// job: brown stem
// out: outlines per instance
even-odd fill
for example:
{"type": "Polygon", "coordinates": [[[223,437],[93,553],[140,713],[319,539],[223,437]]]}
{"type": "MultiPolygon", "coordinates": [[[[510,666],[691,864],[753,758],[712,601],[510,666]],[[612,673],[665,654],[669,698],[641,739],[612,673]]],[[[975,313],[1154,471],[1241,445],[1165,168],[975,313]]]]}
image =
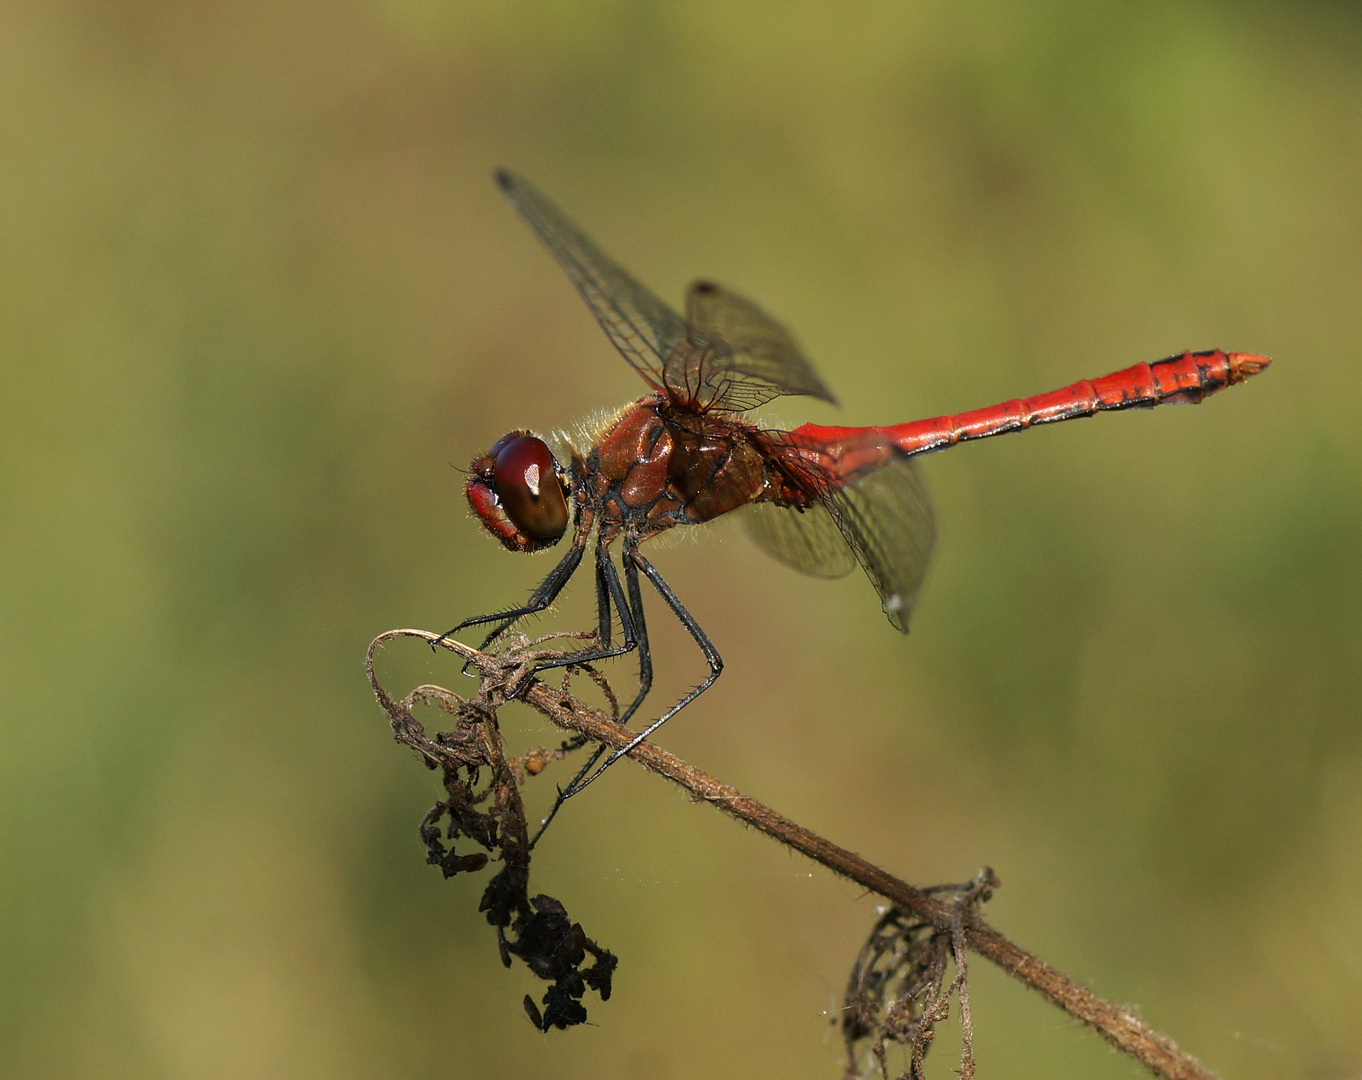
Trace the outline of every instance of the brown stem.
{"type": "MultiPolygon", "coordinates": [[[[727,813],[852,881],[906,909],[947,933],[963,924],[959,907],[936,899],[810,831],[653,744],[644,741],[628,753],[632,759],[727,813]]],[[[1179,1048],[1170,1038],[1152,1029],[1129,1010],[1110,1003],[1016,945],[971,911],[962,917],[967,946],[1095,1030],[1112,1045],[1167,1080],[1218,1080],[1217,1076],[1179,1048]]],[[[533,678],[519,698],[561,727],[618,749],[628,744],[635,734],[582,704],[567,693],[533,678]]],[[[483,654],[452,640],[439,642],[467,662],[488,680],[506,681],[507,660],[483,654]]],[[[434,643],[438,636],[421,630],[395,630],[378,637],[370,648],[369,674],[373,680],[372,658],[375,647],[395,637],[413,636],[434,643]]]]}

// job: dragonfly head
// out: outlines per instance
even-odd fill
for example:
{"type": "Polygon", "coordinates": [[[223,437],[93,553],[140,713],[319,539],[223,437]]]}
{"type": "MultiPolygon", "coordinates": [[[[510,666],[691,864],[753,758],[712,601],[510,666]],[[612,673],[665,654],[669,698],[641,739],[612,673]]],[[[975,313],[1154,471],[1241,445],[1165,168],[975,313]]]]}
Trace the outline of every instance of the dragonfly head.
{"type": "Polygon", "coordinates": [[[567,476],[543,440],[526,431],[513,431],[497,441],[488,452],[472,461],[466,486],[466,495],[473,511],[483,524],[509,551],[533,552],[552,546],[562,538],[570,519],[567,476]]]}

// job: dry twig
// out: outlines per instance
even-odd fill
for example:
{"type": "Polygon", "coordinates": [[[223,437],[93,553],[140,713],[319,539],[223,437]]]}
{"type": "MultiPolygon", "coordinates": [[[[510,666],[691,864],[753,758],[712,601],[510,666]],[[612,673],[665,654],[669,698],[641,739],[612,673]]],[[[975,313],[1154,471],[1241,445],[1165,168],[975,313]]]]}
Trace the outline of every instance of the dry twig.
{"type": "MultiPolygon", "coordinates": [[[[1126,1008],[1110,1003],[1015,944],[981,919],[976,908],[997,881],[988,870],[949,901],[938,898],[939,889],[917,889],[845,849],[841,848],[653,744],[644,741],[628,753],[637,763],[685,788],[689,793],[891,902],[909,939],[915,927],[931,927],[917,935],[945,943],[957,972],[944,991],[945,953],[926,955],[899,966],[896,978],[928,996],[915,1013],[900,992],[889,1007],[891,1026],[846,1030],[849,1041],[874,1033],[882,1040],[905,1042],[919,1073],[932,1024],[941,1020],[950,996],[958,996],[967,1033],[970,1025],[965,978],[965,949],[992,961],[1165,1080],[1218,1080],[1214,1074],[1126,1008]]],[[[396,738],[420,751],[431,768],[446,768],[449,760],[466,769],[459,754],[471,736],[440,734],[442,749],[433,754],[409,710],[416,701],[457,702],[452,711],[495,709],[534,658],[526,649],[540,643],[520,639],[516,648],[501,656],[485,655],[448,638],[439,642],[482,676],[482,692],[470,703],[438,688],[423,687],[397,702],[378,684],[373,671],[374,652],[389,641],[406,636],[434,644],[439,636],[424,630],[404,629],[383,633],[370,645],[367,668],[376,696],[390,719],[396,738]]],[[[531,677],[517,698],[575,737],[575,746],[587,740],[619,749],[629,744],[634,733],[574,699],[566,685],[559,689],[531,677]]],[[[968,1038],[962,1060],[962,1076],[974,1070],[968,1038]]],[[[494,722],[483,722],[484,738],[499,741],[494,722]]],[[[511,846],[512,858],[520,858],[519,836],[511,846]]],[[[513,789],[514,766],[508,764],[506,774],[513,789]]],[[[528,877],[528,848],[523,849],[523,867],[528,877]]],[[[609,995],[609,975],[605,973],[603,998],[609,995]]],[[[602,950],[612,972],[615,958],[602,950]]],[[[882,992],[893,973],[879,981],[882,992]]]]}

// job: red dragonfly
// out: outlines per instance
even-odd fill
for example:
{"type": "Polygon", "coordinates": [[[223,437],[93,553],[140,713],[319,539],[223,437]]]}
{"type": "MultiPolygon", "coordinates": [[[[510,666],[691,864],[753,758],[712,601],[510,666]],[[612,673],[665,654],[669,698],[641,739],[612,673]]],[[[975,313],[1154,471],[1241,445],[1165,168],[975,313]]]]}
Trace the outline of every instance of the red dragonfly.
{"type": "Polygon", "coordinates": [[[674,527],[699,524],[746,506],[756,543],[791,567],[816,576],[841,577],[859,563],[875,587],[891,624],[905,634],[936,535],[930,503],[911,458],[963,442],[1105,411],[1200,400],[1265,369],[1269,359],[1246,353],[1190,352],[1027,398],[954,415],[882,427],[832,427],[807,424],[789,432],[762,428],[741,415],[781,395],[805,395],[836,403],[787,330],[750,301],[707,280],[691,285],[683,318],[603,253],[533,185],[504,169],[496,174],[498,184],[564,269],[613,344],[649,387],[648,393],[597,425],[593,434],[555,455],[544,441],[526,430],[511,431],[472,463],[465,488],[469,503],[486,528],[511,551],[532,552],[554,546],[570,533],[569,549],[523,605],[464,620],[445,637],[474,625],[496,624],[482,645],[484,650],[519,620],[547,609],[579,567],[593,537],[599,626],[597,644],[534,669],[601,660],[639,650],[639,693],[619,719],[627,724],[651,689],[653,673],[639,575],[647,579],[697,643],[710,668],[705,678],[591,774],[602,747],[558,799],[577,792],[712,685],[724,666],[716,648],[640,548],[641,543],[674,527]],[[609,553],[620,541],[623,584],[609,553]],[[612,640],[612,608],[620,619],[622,641],[612,640]]]}

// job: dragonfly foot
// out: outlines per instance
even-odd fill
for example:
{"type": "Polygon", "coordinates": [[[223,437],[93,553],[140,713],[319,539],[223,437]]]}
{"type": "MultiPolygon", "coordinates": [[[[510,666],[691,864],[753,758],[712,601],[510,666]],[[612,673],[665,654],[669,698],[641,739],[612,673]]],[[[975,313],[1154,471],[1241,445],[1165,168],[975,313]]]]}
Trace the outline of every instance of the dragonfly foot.
{"type": "Polygon", "coordinates": [[[430,642],[431,647],[433,652],[437,650],[437,647],[441,645],[462,627],[457,627],[443,633],[437,638],[430,642]]]}

